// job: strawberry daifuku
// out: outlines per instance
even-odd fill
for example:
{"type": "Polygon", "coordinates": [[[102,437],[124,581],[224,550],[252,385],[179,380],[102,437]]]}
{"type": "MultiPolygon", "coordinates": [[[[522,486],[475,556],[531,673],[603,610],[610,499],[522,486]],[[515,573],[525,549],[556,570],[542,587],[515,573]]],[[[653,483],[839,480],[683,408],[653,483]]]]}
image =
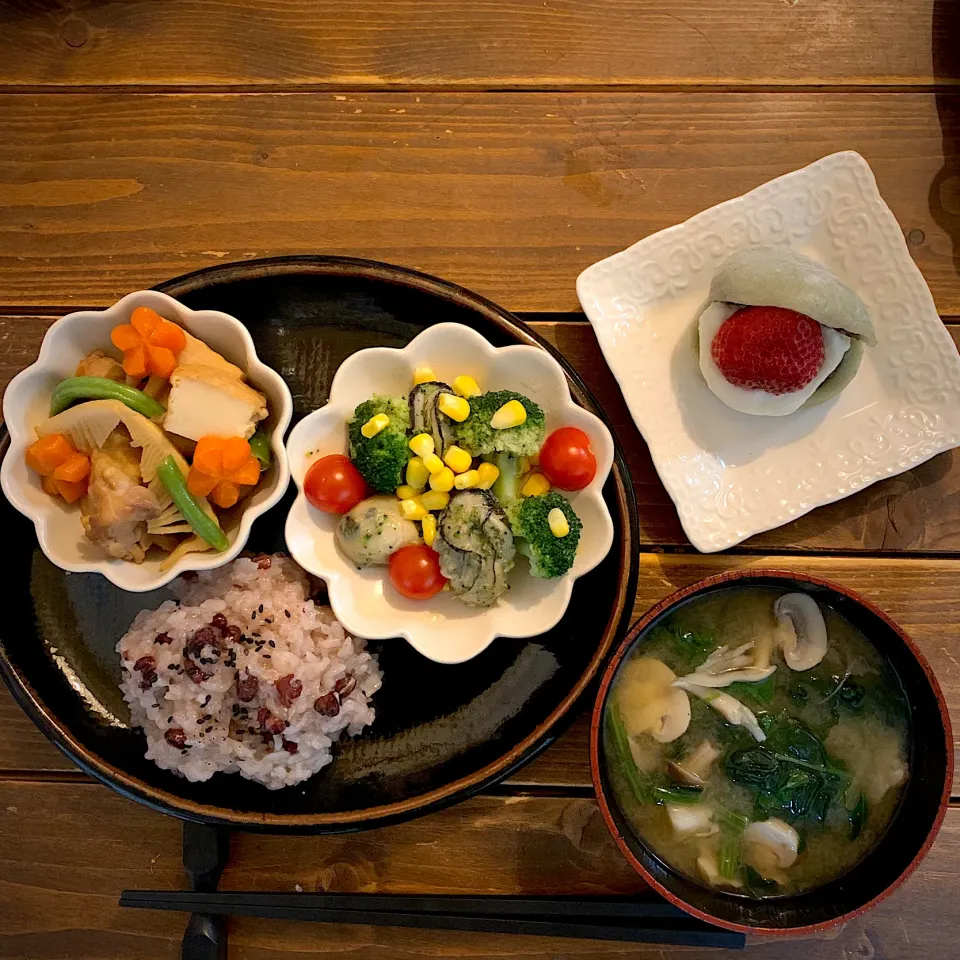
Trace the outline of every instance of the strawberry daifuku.
{"type": "Polygon", "coordinates": [[[708,388],[727,406],[742,413],[782,417],[837,396],[854,378],[862,358],[864,346],[877,343],[868,310],[856,293],[831,274],[823,265],[785,246],[754,246],[732,255],[719,267],[711,283],[709,298],[696,319],[700,370],[708,388]]]}
{"type": "Polygon", "coordinates": [[[735,386],[764,391],[777,395],[800,390],[814,379],[825,359],[824,340],[820,324],[808,317],[795,311],[776,307],[751,306],[740,309],[723,322],[711,345],[711,355],[727,381],[735,386]]]}

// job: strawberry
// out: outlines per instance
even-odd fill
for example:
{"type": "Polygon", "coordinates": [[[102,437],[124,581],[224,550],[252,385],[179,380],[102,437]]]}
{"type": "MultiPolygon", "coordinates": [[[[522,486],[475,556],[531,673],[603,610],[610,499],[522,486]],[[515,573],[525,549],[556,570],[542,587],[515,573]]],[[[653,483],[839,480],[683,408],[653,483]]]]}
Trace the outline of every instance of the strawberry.
{"type": "Polygon", "coordinates": [[[818,322],[800,313],[788,309],[768,306],[748,306],[737,311],[722,324],[711,345],[712,358],[728,382],[737,387],[763,390],[776,396],[800,390],[813,380],[824,361],[825,353],[822,330],[818,322]]]}

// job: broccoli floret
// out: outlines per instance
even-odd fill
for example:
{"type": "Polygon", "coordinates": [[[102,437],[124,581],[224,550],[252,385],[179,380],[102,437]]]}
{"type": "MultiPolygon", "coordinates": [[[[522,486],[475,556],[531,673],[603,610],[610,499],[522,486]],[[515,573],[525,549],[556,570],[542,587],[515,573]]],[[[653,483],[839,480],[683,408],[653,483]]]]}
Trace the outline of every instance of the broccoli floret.
{"type": "Polygon", "coordinates": [[[377,395],[357,406],[352,419],[348,421],[349,457],[370,486],[379,493],[391,493],[404,482],[405,467],[412,454],[408,446],[409,411],[406,398],[377,395]],[[360,433],[362,426],[375,415],[385,413],[390,419],[390,425],[370,439],[360,433]]]}
{"type": "Polygon", "coordinates": [[[539,452],[545,437],[545,419],[543,411],[535,402],[516,392],[504,390],[491,392],[469,399],[471,414],[457,428],[457,444],[475,456],[503,452],[519,457],[533,455],[539,452]],[[517,400],[525,407],[527,420],[518,426],[498,430],[489,426],[493,415],[510,400],[517,400]]]}
{"type": "Polygon", "coordinates": [[[573,566],[582,528],[582,523],[568,500],[554,490],[542,495],[527,497],[508,505],[507,513],[516,542],[517,550],[529,558],[531,575],[540,578],[552,578],[562,576],[573,566]],[[569,532],[565,537],[556,537],[549,528],[548,515],[553,508],[561,509],[568,520],[569,532]]]}
{"type": "Polygon", "coordinates": [[[528,462],[525,457],[516,457],[507,453],[497,453],[484,456],[485,460],[495,465],[499,471],[499,475],[493,486],[491,491],[505,508],[513,501],[518,500],[520,496],[520,483],[528,462]]]}

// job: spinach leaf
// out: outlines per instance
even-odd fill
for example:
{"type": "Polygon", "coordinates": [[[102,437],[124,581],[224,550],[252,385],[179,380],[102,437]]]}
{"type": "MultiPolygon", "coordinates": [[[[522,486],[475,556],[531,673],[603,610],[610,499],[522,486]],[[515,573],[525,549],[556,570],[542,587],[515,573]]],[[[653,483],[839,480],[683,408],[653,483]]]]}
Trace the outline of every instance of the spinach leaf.
{"type": "Polygon", "coordinates": [[[710,652],[718,646],[712,635],[689,630],[677,624],[670,623],[657,627],[651,634],[648,642],[653,646],[663,646],[668,653],[663,659],[667,660],[678,675],[682,675],[691,671],[703,661],[710,652]]]}
{"type": "Polygon", "coordinates": [[[724,759],[724,769],[728,777],[735,782],[757,787],[766,790],[774,790],[780,776],[781,765],[774,755],[762,747],[757,747],[735,751],[724,759]]]}
{"type": "Polygon", "coordinates": [[[775,695],[776,681],[776,673],[773,673],[763,681],[751,683],[745,682],[736,682],[729,685],[726,692],[740,700],[746,699],[751,700],[758,704],[769,704],[775,695]]]}
{"type": "Polygon", "coordinates": [[[777,881],[764,879],[753,867],[748,865],[744,867],[743,874],[747,892],[754,896],[759,897],[769,896],[777,890],[778,886],[777,881]]]}

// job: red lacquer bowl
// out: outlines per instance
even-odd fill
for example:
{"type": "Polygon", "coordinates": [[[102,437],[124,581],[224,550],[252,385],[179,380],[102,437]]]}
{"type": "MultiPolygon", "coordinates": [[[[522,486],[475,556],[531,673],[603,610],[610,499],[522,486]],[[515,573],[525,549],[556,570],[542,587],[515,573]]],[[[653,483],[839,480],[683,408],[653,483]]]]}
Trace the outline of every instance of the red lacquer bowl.
{"type": "Polygon", "coordinates": [[[651,886],[675,905],[702,919],[741,932],[777,935],[807,933],[827,928],[858,916],[895,890],[915,869],[933,843],[949,804],[954,766],[952,732],[946,704],[930,666],[909,636],[872,603],[838,584],[807,575],[774,570],[752,570],[722,574],[684,588],[656,605],[630,630],[605,669],[592,717],[591,740],[592,776],[603,818],[626,859],[651,886]],[[633,832],[617,805],[607,777],[602,734],[603,714],[612,683],[622,662],[643,642],[651,627],[696,597],[746,586],[773,586],[788,591],[803,591],[836,610],[868,637],[896,671],[908,699],[911,722],[909,750],[910,775],[891,825],[873,850],[848,872],[827,884],[798,895],[760,900],[711,890],[691,881],[667,865],[633,832]]]}

